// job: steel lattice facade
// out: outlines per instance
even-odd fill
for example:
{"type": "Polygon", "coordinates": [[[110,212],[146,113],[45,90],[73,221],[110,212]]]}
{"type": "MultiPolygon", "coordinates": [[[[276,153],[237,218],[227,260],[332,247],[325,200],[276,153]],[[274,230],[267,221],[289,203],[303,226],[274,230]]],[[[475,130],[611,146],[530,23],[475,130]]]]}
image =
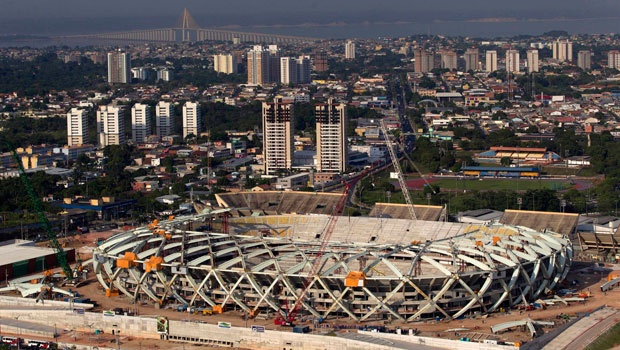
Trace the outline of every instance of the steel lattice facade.
{"type": "Polygon", "coordinates": [[[157,228],[142,228],[112,236],[94,251],[93,266],[101,285],[110,290],[116,290],[134,300],[147,298],[160,304],[180,303],[194,307],[223,306],[225,310],[238,309],[255,315],[259,313],[285,314],[301,293],[314,260],[318,255],[322,261],[304,299],[300,314],[323,319],[339,316],[359,321],[386,319],[409,321],[435,317],[454,318],[474,312],[489,313],[501,308],[534,301],[563,280],[569,271],[573,254],[572,245],[567,237],[534,231],[523,227],[500,226],[503,236],[496,235],[498,230],[478,229],[443,239],[409,244],[330,242],[322,255],[317,253],[321,246],[320,237],[311,236],[306,239],[292,239],[288,237],[265,237],[179,230],[172,222],[157,228]],[[364,274],[354,287],[345,281],[351,272],[364,274]],[[118,262],[126,252],[134,253],[134,259],[125,265],[118,262]],[[152,264],[154,257],[161,257],[160,264],[152,264]]]}

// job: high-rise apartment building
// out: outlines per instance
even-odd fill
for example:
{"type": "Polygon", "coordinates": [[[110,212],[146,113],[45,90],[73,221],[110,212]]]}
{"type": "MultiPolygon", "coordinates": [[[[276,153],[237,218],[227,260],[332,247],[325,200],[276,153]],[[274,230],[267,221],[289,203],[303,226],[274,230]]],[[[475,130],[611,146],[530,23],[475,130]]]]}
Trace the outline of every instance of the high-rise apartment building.
{"type": "Polygon", "coordinates": [[[280,63],[281,51],[277,45],[268,45],[269,59],[269,82],[280,82],[280,63]]]}
{"type": "Polygon", "coordinates": [[[132,107],[132,138],[133,142],[137,144],[146,142],[148,138],[151,134],[151,122],[149,106],[145,104],[137,103],[132,107]]]}
{"type": "Polygon", "coordinates": [[[527,69],[528,73],[539,72],[539,55],[538,50],[534,49],[529,49],[526,54],[527,56],[527,69]]]}
{"type": "Polygon", "coordinates": [[[116,50],[118,51],[109,52],[107,56],[108,60],[108,84],[125,83],[131,83],[131,63],[130,54],[127,53],[120,50],[116,50]]]}
{"type": "Polygon", "coordinates": [[[355,43],[350,40],[346,42],[345,47],[345,58],[348,59],[355,59],[356,55],[356,50],[355,43]]]}
{"type": "Polygon", "coordinates": [[[228,74],[234,74],[238,72],[238,66],[236,56],[229,54],[219,54],[213,56],[214,64],[214,69],[216,72],[228,74]]]}
{"type": "Polygon", "coordinates": [[[313,54],[314,64],[314,70],[317,72],[324,72],[328,70],[329,69],[328,62],[327,53],[325,50],[321,49],[316,49],[313,54]]]}
{"type": "Polygon", "coordinates": [[[420,73],[427,73],[434,69],[434,55],[420,48],[414,49],[414,56],[415,60],[414,65],[414,71],[420,73]]]}
{"type": "Polygon", "coordinates": [[[298,76],[299,78],[297,60],[292,57],[280,57],[280,82],[283,84],[294,84],[298,83],[298,76]]]}
{"type": "Polygon", "coordinates": [[[270,69],[270,58],[269,51],[264,49],[261,45],[255,45],[252,50],[248,52],[247,56],[248,64],[247,62],[248,84],[259,85],[270,81],[269,71],[270,69]]]}
{"type": "Polygon", "coordinates": [[[490,51],[486,51],[485,58],[485,70],[488,74],[492,72],[497,71],[498,67],[497,61],[498,63],[497,51],[493,50],[488,50],[490,51]]]}
{"type": "Polygon", "coordinates": [[[519,61],[520,59],[518,50],[512,50],[512,49],[506,51],[506,55],[505,59],[506,69],[509,72],[514,73],[518,73],[520,70],[519,61]]]}
{"type": "Polygon", "coordinates": [[[74,146],[81,145],[86,143],[88,138],[88,122],[87,113],[84,109],[72,108],[67,114],[67,142],[68,146],[74,146]]]}
{"type": "Polygon", "coordinates": [[[582,69],[583,70],[590,70],[591,68],[591,52],[587,50],[581,50],[579,51],[578,52],[578,58],[577,63],[578,67],[582,69]]]}
{"type": "Polygon", "coordinates": [[[299,56],[297,60],[297,63],[298,83],[302,83],[302,84],[311,82],[311,67],[310,58],[307,56],[299,56]]]}
{"type": "Polygon", "coordinates": [[[316,147],[317,151],[316,156],[316,164],[318,172],[336,173],[343,173],[346,167],[347,161],[346,127],[347,121],[345,104],[339,103],[330,98],[326,103],[317,104],[315,107],[316,121],[316,147]]]}
{"type": "Polygon", "coordinates": [[[182,125],[182,129],[183,133],[182,135],[184,139],[190,135],[199,136],[201,129],[201,114],[200,107],[199,103],[195,102],[189,102],[189,101],[184,104],[183,108],[182,125]]]}
{"type": "Polygon", "coordinates": [[[292,168],[294,144],[293,135],[294,131],[293,126],[294,121],[293,104],[284,102],[281,98],[277,98],[272,102],[263,102],[262,107],[263,131],[263,161],[266,174],[273,174],[280,170],[287,170],[292,168]]]}
{"type": "Polygon", "coordinates": [[[553,59],[560,61],[565,61],[572,62],[572,43],[567,39],[557,39],[552,46],[553,55],[553,59]]]}
{"type": "Polygon", "coordinates": [[[468,48],[464,54],[465,66],[465,70],[467,71],[471,71],[469,70],[475,71],[479,70],[479,50],[476,48],[468,48]]]}
{"type": "Polygon", "coordinates": [[[447,50],[445,50],[440,53],[441,59],[441,68],[444,69],[453,70],[457,69],[457,58],[458,58],[457,54],[453,51],[447,50]]]}
{"type": "Polygon", "coordinates": [[[612,50],[608,52],[608,68],[615,69],[620,69],[620,51],[618,50],[612,50]]]}
{"type": "Polygon", "coordinates": [[[156,116],[156,134],[160,139],[166,136],[174,135],[174,109],[172,103],[163,101],[159,101],[155,108],[156,116]]]}
{"type": "Polygon", "coordinates": [[[97,113],[97,130],[99,143],[99,147],[105,147],[111,145],[120,145],[125,143],[124,111],[122,107],[111,105],[103,106],[99,106],[97,113]]]}

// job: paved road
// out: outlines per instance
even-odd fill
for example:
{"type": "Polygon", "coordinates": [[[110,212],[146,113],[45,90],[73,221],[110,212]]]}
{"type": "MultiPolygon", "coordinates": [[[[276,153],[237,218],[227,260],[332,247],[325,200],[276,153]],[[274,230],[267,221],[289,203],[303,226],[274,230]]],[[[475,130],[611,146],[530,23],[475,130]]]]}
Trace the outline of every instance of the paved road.
{"type": "Polygon", "coordinates": [[[576,339],[568,345],[565,349],[568,350],[578,350],[583,349],[603,334],[618,322],[617,312],[614,313],[608,316],[584,332],[576,339]]]}
{"type": "Polygon", "coordinates": [[[618,313],[615,309],[609,308],[605,308],[594,313],[587,317],[583,318],[571,326],[545,346],[542,350],[556,350],[560,349],[569,350],[579,350],[583,349],[618,322],[618,313]]]}

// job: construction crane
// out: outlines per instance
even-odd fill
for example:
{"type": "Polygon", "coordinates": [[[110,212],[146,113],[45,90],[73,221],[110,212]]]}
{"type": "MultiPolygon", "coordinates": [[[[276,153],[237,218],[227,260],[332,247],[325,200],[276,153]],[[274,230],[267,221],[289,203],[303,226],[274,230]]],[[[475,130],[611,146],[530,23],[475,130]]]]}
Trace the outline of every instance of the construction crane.
{"type": "Polygon", "coordinates": [[[345,187],[339,200],[339,201],[335,207],[321,236],[321,244],[316,254],[310,270],[304,282],[304,288],[291,308],[288,307],[288,303],[284,305],[286,311],[284,314],[280,313],[274,321],[274,325],[287,326],[294,326],[294,321],[304,301],[308,291],[312,285],[312,282],[320,269],[321,261],[333,232],[346,203],[349,191],[352,185],[354,185],[358,178],[357,178],[345,184],[345,187]]]}
{"type": "Polygon", "coordinates": [[[406,184],[400,164],[387,130],[384,120],[380,120],[380,124],[384,137],[392,162],[395,171],[396,171],[399,184],[403,193],[404,198],[412,220],[416,221],[417,219],[412,200],[406,184]]]}
{"type": "Polygon", "coordinates": [[[66,253],[58,241],[56,235],[53,231],[50,222],[45,214],[41,200],[36,193],[20,160],[17,152],[11,143],[5,140],[5,143],[9,149],[15,162],[16,162],[19,176],[26,190],[32,204],[38,216],[39,221],[44,229],[57,258],[58,263],[62,268],[67,280],[69,281],[73,281],[73,272],[68,262],[66,253]]]}

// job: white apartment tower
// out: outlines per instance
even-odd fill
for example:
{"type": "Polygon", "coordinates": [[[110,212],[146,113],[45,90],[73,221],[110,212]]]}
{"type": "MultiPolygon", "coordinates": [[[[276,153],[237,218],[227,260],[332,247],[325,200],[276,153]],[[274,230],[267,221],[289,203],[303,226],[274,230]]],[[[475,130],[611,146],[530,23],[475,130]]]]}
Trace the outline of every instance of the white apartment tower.
{"type": "Polygon", "coordinates": [[[356,55],[356,50],[355,43],[350,40],[348,40],[345,45],[345,59],[355,59],[356,55]]]}
{"type": "Polygon", "coordinates": [[[498,60],[497,55],[497,51],[493,50],[488,50],[490,51],[486,51],[485,58],[485,70],[488,74],[492,72],[497,71],[497,62],[498,60]]]}
{"type": "Polygon", "coordinates": [[[299,78],[297,59],[290,57],[280,57],[280,82],[283,84],[294,84],[298,83],[298,76],[299,78]]]}
{"type": "Polygon", "coordinates": [[[469,70],[475,71],[479,70],[479,52],[477,48],[468,48],[464,54],[465,66],[465,70],[467,71],[471,71],[469,70]]]}
{"type": "Polygon", "coordinates": [[[85,144],[88,138],[88,122],[87,113],[84,109],[72,108],[67,114],[67,142],[68,146],[75,146],[85,144]]]}
{"type": "Polygon", "coordinates": [[[149,106],[145,104],[137,103],[132,107],[132,138],[133,142],[137,144],[146,142],[148,138],[151,134],[151,122],[149,106]]]}
{"type": "Polygon", "coordinates": [[[316,140],[317,144],[316,163],[318,172],[337,173],[343,173],[346,167],[347,161],[346,126],[347,122],[346,117],[346,104],[338,103],[331,98],[325,103],[315,105],[316,123],[316,140]]]}
{"type": "Polygon", "coordinates": [[[560,61],[565,61],[572,62],[572,43],[567,39],[557,39],[552,46],[553,55],[553,59],[560,61]]]}
{"type": "Polygon", "coordinates": [[[189,102],[189,101],[184,104],[183,109],[183,116],[182,120],[183,124],[183,137],[184,139],[190,135],[199,136],[200,131],[201,127],[201,120],[200,105],[196,102],[189,102]]]}
{"type": "Polygon", "coordinates": [[[231,54],[219,54],[213,56],[214,62],[214,69],[216,72],[228,74],[233,74],[238,72],[237,64],[237,60],[235,56],[231,54]]]}
{"type": "Polygon", "coordinates": [[[591,52],[587,50],[580,50],[578,53],[578,58],[577,63],[578,67],[582,69],[583,70],[590,70],[591,68],[591,52]]]}
{"type": "Polygon", "coordinates": [[[513,73],[517,73],[520,71],[519,62],[520,59],[518,50],[507,50],[506,53],[505,61],[506,69],[507,71],[513,73]]]}
{"type": "Polygon", "coordinates": [[[129,54],[120,50],[116,50],[118,51],[109,52],[107,56],[108,62],[108,84],[114,84],[121,83],[123,84],[131,82],[131,62],[129,54]]]}
{"type": "Polygon", "coordinates": [[[608,52],[608,68],[615,69],[620,69],[620,51],[616,50],[612,50],[608,52]]]}
{"type": "Polygon", "coordinates": [[[531,50],[527,50],[527,65],[528,73],[539,72],[539,55],[538,50],[534,49],[529,49],[531,50]]]}
{"type": "Polygon", "coordinates": [[[106,106],[99,106],[97,113],[97,129],[99,144],[101,148],[111,145],[120,145],[125,143],[124,111],[120,106],[108,105],[106,106]]]}
{"type": "Polygon", "coordinates": [[[163,101],[160,101],[156,106],[155,113],[156,111],[156,134],[160,139],[166,136],[173,135],[174,131],[174,109],[172,103],[163,101]]]}
{"type": "Polygon", "coordinates": [[[281,98],[277,98],[272,102],[263,102],[262,107],[263,131],[263,158],[265,174],[274,174],[279,170],[287,170],[292,168],[293,160],[294,141],[293,136],[294,131],[293,126],[294,121],[293,104],[283,102],[281,98]]]}

